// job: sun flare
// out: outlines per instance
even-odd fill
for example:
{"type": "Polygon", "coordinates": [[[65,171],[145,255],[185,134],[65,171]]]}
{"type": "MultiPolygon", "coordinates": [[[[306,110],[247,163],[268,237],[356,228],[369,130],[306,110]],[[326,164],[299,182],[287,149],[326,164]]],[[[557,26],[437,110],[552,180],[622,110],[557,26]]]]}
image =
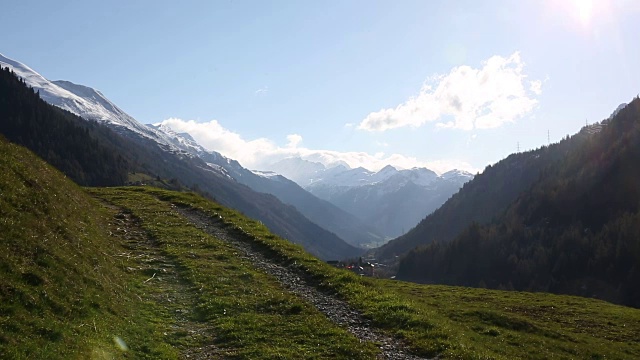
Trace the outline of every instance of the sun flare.
{"type": "Polygon", "coordinates": [[[594,7],[596,0],[571,0],[575,13],[575,15],[580,22],[584,25],[588,25],[592,19],[594,11],[594,7]]]}
{"type": "Polygon", "coordinates": [[[608,13],[610,9],[610,1],[606,0],[561,0],[555,1],[555,5],[560,7],[566,13],[582,28],[592,28],[598,20],[599,17],[608,13]]]}

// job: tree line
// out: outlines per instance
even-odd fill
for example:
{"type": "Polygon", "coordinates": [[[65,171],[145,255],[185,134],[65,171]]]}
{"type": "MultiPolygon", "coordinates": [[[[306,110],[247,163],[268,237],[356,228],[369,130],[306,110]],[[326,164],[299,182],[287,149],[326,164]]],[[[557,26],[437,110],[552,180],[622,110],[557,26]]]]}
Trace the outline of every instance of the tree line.
{"type": "Polygon", "coordinates": [[[112,186],[125,184],[131,164],[121,155],[118,150],[102,139],[115,136],[110,130],[92,121],[88,121],[68,112],[48,104],[39,98],[39,94],[29,87],[8,68],[0,70],[0,132],[10,141],[26,147],[57,168],[79,185],[90,186],[112,186]]]}
{"type": "MultiPolygon", "coordinates": [[[[539,169],[537,179],[527,190],[519,194],[501,215],[484,224],[473,222],[450,242],[435,241],[409,252],[400,263],[398,277],[420,282],[454,284],[467,286],[561,293],[593,297],[640,308],[640,187],[640,99],[636,99],[609,121],[604,121],[601,132],[582,131],[557,146],[548,147],[543,151],[553,151],[562,160],[549,163],[539,169]]],[[[480,208],[486,204],[475,204],[480,208]]]]}

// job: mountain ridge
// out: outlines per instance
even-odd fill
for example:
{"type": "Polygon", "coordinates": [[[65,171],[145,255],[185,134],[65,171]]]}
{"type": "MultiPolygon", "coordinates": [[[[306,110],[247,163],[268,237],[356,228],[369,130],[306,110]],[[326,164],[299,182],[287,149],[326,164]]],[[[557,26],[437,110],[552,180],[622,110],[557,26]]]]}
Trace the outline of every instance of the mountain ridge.
{"type": "MultiPolygon", "coordinates": [[[[134,124],[130,127],[125,123],[98,118],[88,119],[109,127],[122,137],[103,138],[102,141],[111,143],[120,148],[120,156],[129,160],[130,164],[137,164],[138,171],[143,170],[151,176],[175,180],[189,187],[198,188],[214,197],[223,204],[237,209],[262,221],[277,234],[294,242],[305,245],[309,251],[324,259],[333,259],[360,255],[362,251],[345,242],[336,235],[312,222],[293,207],[282,203],[272,195],[255,192],[248,187],[234,180],[221,168],[207,165],[207,163],[184,148],[184,144],[174,144],[168,135],[156,129],[138,123],[128,115],[124,119],[134,124]]],[[[20,69],[27,86],[29,78],[37,79],[36,85],[43,86],[61,94],[66,102],[53,101],[64,104],[79,99],[78,95],[49,82],[30,68],[20,64],[20,69]],[[30,74],[24,74],[27,70],[34,72],[30,74]]],[[[104,115],[105,107],[96,105],[86,106],[88,100],[83,99],[75,104],[82,107],[81,113],[98,116],[104,115]],[[100,111],[98,115],[91,113],[97,107],[100,111]]],[[[83,94],[98,95],[84,86],[75,86],[64,83],[68,88],[82,90],[83,94]]],[[[59,126],[56,124],[48,124],[41,122],[42,126],[59,126]]],[[[6,62],[4,56],[0,61],[3,66],[6,62]]],[[[41,89],[36,87],[33,91],[41,89]]],[[[86,122],[84,117],[81,121],[86,122]]]]}
{"type": "Polygon", "coordinates": [[[178,146],[203,160],[211,167],[218,169],[236,181],[258,192],[274,195],[282,202],[293,206],[306,217],[315,223],[332,232],[351,245],[359,247],[369,247],[383,240],[373,227],[368,225],[355,216],[322,199],[316,197],[302,188],[296,183],[280,175],[266,176],[245,168],[237,161],[226,157],[218,152],[205,149],[194,140],[188,133],[182,134],[177,133],[169,127],[159,124],[152,127],[165,133],[174,145],[178,146]]]}
{"type": "Polygon", "coordinates": [[[463,185],[474,176],[462,170],[453,170],[441,175],[426,168],[397,169],[389,164],[377,172],[370,171],[361,167],[352,169],[341,166],[328,168],[321,164],[298,158],[288,158],[275,163],[270,169],[287,177],[297,178],[300,183],[306,183],[305,189],[320,198],[326,200],[347,212],[374,226],[378,232],[384,235],[385,239],[382,243],[403,234],[414,226],[427,215],[436,209],[463,185]]]}

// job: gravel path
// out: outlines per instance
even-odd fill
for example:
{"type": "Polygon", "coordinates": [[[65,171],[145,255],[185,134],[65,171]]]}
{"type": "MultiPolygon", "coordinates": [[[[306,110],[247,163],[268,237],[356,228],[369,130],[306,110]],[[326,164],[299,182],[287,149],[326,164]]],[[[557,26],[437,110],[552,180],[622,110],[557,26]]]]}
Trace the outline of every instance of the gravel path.
{"type": "Polygon", "coordinates": [[[238,230],[225,225],[221,219],[210,217],[203,213],[196,210],[174,207],[174,209],[203,231],[219,239],[227,242],[237,249],[259,269],[270,275],[274,276],[285,288],[312,304],[332,321],[346,328],[361,341],[368,341],[378,343],[381,353],[377,359],[395,359],[399,360],[424,359],[407,353],[401,341],[380,332],[372,328],[369,320],[365,319],[360,313],[349,306],[346,302],[319,290],[310,282],[306,280],[307,276],[297,266],[280,264],[264,255],[250,239],[247,235],[238,230]]]}

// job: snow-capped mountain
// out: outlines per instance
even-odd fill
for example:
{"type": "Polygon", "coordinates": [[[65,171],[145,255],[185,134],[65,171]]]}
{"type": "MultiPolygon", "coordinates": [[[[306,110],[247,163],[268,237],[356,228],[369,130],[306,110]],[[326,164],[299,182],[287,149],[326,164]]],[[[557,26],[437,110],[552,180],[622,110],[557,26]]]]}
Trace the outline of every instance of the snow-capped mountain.
{"type": "Polygon", "coordinates": [[[353,169],[341,165],[327,169],[323,164],[310,161],[295,157],[279,161],[268,168],[289,178],[294,179],[307,190],[318,197],[328,201],[374,226],[380,233],[389,238],[398,236],[412,228],[423,218],[438,208],[466,182],[472,179],[474,175],[461,170],[453,170],[440,175],[426,168],[397,169],[389,164],[376,173],[361,167],[353,169]]]}
{"type": "Polygon", "coordinates": [[[353,169],[349,167],[345,162],[334,166],[328,167],[318,162],[314,162],[297,157],[286,158],[268,166],[268,170],[282,175],[296,182],[301,186],[306,188],[318,185],[331,185],[341,187],[346,186],[348,187],[370,185],[384,181],[392,177],[396,176],[400,179],[409,179],[417,184],[425,186],[438,176],[436,173],[426,168],[416,168],[405,170],[399,170],[392,166],[388,165],[376,172],[360,167],[353,169]]]}
{"type": "MultiPolygon", "coordinates": [[[[19,62],[8,58],[0,54],[0,66],[10,68],[31,87],[38,92],[43,100],[51,104],[71,112],[88,120],[92,120],[106,125],[117,132],[128,137],[135,136],[155,142],[164,150],[184,156],[198,157],[206,153],[209,160],[222,155],[217,153],[209,152],[201,146],[188,134],[178,134],[168,127],[161,125],[149,125],[141,124],[108,99],[99,91],[89,87],[62,80],[54,81],[49,81],[34,70],[19,62]]],[[[217,162],[206,161],[212,163],[207,171],[212,171],[226,177],[230,175],[217,162]]]]}
{"type": "Polygon", "coordinates": [[[308,185],[311,180],[317,178],[319,173],[326,171],[326,168],[323,164],[302,159],[298,157],[293,157],[289,158],[286,158],[271,165],[268,170],[278,174],[280,174],[304,187],[308,185]]]}
{"type": "Polygon", "coordinates": [[[169,140],[171,144],[205,161],[209,167],[258,192],[273,195],[286,204],[292,205],[305,216],[315,223],[333,232],[349,244],[360,247],[370,247],[374,244],[382,242],[382,236],[377,234],[376,230],[359,219],[332,204],[313,195],[302,188],[296,183],[279,174],[269,171],[257,171],[244,168],[238,161],[228,158],[217,152],[208,150],[199,145],[188,133],[177,133],[168,127],[160,124],[150,126],[163,133],[165,138],[169,140]]]}
{"type": "MultiPolygon", "coordinates": [[[[290,157],[268,166],[268,170],[282,175],[297,182],[302,186],[312,192],[328,190],[335,188],[338,193],[348,188],[385,184],[386,188],[395,188],[391,184],[396,184],[396,188],[410,182],[418,186],[427,187],[432,185],[439,179],[463,183],[474,177],[470,173],[460,170],[452,170],[439,176],[434,172],[426,168],[398,169],[389,165],[376,172],[360,167],[352,169],[343,165],[327,168],[323,164],[302,159],[298,157],[290,157]]],[[[324,195],[324,199],[330,195],[324,195]]]]}
{"type": "Polygon", "coordinates": [[[24,64],[8,58],[0,54],[0,66],[9,67],[31,87],[39,92],[41,98],[45,101],[87,119],[110,124],[128,129],[144,137],[156,137],[157,135],[147,127],[137,121],[120,109],[97,90],[67,81],[49,81],[38,73],[24,64]]]}
{"type": "Polygon", "coordinates": [[[275,233],[303,246],[313,254],[326,259],[336,259],[358,255],[363,251],[347,243],[336,234],[340,233],[354,236],[352,243],[370,243],[376,240],[369,229],[350,226],[359,220],[334,206],[313,196],[292,182],[282,178],[308,196],[314,214],[323,224],[310,220],[311,216],[302,213],[293,206],[286,205],[275,197],[245,185],[253,179],[265,179],[255,182],[266,186],[275,182],[243,168],[238,162],[203,148],[188,134],[174,132],[169,128],[161,126],[143,125],[124,112],[97,90],[65,81],[50,81],[24,64],[0,55],[0,67],[9,68],[29,86],[37,92],[44,101],[75,114],[87,120],[94,121],[106,126],[123,137],[117,141],[133,153],[130,160],[137,163],[136,168],[156,177],[176,180],[184,185],[192,186],[210,194],[222,204],[236,209],[261,221],[275,233]]]}
{"type": "Polygon", "coordinates": [[[175,143],[170,134],[158,129],[142,124],[129,115],[104,96],[101,92],[89,87],[62,80],[50,81],[31,68],[19,62],[6,57],[0,54],[0,66],[9,68],[18,76],[24,80],[26,84],[36,90],[44,101],[89,120],[97,121],[108,126],[113,130],[126,136],[136,136],[152,140],[167,150],[175,152],[185,152],[190,153],[189,144],[175,143]]]}
{"type": "Polygon", "coordinates": [[[474,175],[468,172],[467,171],[454,169],[444,173],[441,175],[439,177],[445,180],[449,180],[461,182],[466,182],[472,179],[474,175]]]}

